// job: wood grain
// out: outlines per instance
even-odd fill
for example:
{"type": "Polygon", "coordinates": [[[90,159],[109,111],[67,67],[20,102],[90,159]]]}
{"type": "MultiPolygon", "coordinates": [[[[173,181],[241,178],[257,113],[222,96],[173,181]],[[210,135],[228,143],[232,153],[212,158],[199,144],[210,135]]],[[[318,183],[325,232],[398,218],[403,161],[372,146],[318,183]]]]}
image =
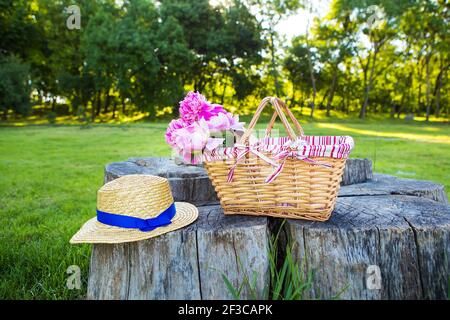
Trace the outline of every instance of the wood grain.
{"type": "Polygon", "coordinates": [[[346,288],[340,297],[346,299],[444,299],[447,294],[447,280],[450,276],[447,257],[450,253],[450,207],[432,200],[413,196],[393,195],[378,196],[339,197],[332,219],[324,223],[317,223],[289,220],[286,225],[287,231],[294,244],[296,258],[302,261],[306,261],[307,269],[315,271],[314,286],[309,297],[332,298],[346,288]],[[381,269],[382,283],[382,290],[369,290],[366,286],[368,265],[376,265],[381,269]]]}
{"type": "Polygon", "coordinates": [[[95,244],[93,248],[88,289],[88,299],[184,299],[188,300],[201,299],[232,299],[233,297],[224,284],[223,276],[224,274],[237,289],[247,275],[251,279],[254,273],[256,277],[255,295],[246,287],[241,296],[242,299],[263,298],[267,291],[266,287],[269,282],[268,263],[268,231],[266,218],[230,217],[223,215],[220,205],[200,207],[199,212],[199,219],[193,224],[183,229],[165,234],[156,238],[125,244],[95,244]]]}

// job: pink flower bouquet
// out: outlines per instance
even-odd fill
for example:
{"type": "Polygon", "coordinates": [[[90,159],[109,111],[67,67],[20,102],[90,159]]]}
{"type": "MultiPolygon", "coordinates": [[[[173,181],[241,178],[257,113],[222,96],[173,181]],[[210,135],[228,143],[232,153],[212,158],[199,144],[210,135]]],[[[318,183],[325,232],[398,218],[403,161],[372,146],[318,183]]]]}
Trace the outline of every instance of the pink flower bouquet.
{"type": "Polygon", "coordinates": [[[197,92],[189,92],[180,104],[180,119],[172,120],[167,129],[165,137],[167,142],[183,160],[187,164],[198,164],[202,162],[202,153],[206,149],[210,151],[223,144],[225,140],[223,136],[226,131],[243,131],[243,123],[239,122],[239,118],[228,112],[221,105],[209,103],[204,96],[197,92]]]}

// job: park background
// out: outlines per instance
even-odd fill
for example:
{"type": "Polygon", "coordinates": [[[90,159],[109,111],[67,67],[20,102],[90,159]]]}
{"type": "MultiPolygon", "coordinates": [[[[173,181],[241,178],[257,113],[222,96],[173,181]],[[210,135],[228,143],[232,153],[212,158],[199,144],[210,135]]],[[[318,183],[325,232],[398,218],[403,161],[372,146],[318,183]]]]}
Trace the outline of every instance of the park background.
{"type": "Polygon", "coordinates": [[[248,122],[260,99],[271,94],[283,98],[304,126],[307,135],[352,135],[357,144],[352,156],[372,158],[375,171],[408,178],[431,180],[445,185],[450,195],[450,80],[450,5],[444,0],[391,1],[335,0],[331,1],[269,0],[128,0],[70,0],[0,0],[0,224],[0,298],[37,299],[84,298],[90,251],[89,245],[71,246],[67,242],[83,222],[95,215],[96,191],[102,185],[104,164],[137,156],[170,156],[170,150],[163,138],[169,120],[178,116],[178,103],[189,90],[199,91],[212,102],[218,103],[248,122]],[[71,265],[81,266],[83,283],[80,291],[66,288],[67,269],[71,265]],[[72,4],[80,9],[80,29],[70,24],[72,4]]]}

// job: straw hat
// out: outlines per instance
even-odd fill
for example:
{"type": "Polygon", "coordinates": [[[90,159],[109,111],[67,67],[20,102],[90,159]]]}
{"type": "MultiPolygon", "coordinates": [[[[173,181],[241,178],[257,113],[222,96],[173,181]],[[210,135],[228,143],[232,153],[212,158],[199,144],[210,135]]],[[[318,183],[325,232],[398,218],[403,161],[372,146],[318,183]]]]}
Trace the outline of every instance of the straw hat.
{"type": "Polygon", "coordinates": [[[161,177],[149,175],[127,175],[107,183],[101,187],[97,194],[97,216],[87,221],[77,233],[71,238],[70,243],[119,243],[136,241],[155,237],[188,225],[195,221],[198,216],[198,210],[194,205],[183,202],[174,203],[169,184],[167,179],[161,177]]]}

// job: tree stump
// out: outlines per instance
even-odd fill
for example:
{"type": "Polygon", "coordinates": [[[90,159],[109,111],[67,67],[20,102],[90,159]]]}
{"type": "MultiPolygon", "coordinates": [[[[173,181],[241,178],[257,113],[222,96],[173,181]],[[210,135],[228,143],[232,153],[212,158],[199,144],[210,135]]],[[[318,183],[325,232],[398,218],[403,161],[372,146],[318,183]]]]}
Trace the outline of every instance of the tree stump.
{"type": "MultiPolygon", "coordinates": [[[[285,236],[280,238],[280,249],[288,238],[294,247],[294,258],[306,266],[305,272],[314,272],[313,287],[306,293],[309,298],[331,298],[337,295],[344,299],[366,299],[445,298],[450,267],[447,257],[450,253],[450,209],[446,195],[442,186],[431,182],[397,178],[386,175],[372,174],[370,159],[349,159],[337,204],[330,220],[326,222],[311,222],[300,220],[287,220],[283,227],[285,236]]],[[[88,287],[88,299],[229,299],[233,297],[224,282],[224,274],[236,288],[247,278],[256,276],[255,289],[250,291],[247,286],[239,298],[266,298],[270,284],[268,243],[271,233],[275,232],[282,219],[244,216],[224,216],[206,172],[202,167],[175,165],[171,160],[162,158],[133,158],[128,161],[106,165],[105,182],[127,174],[152,174],[168,177],[175,200],[191,202],[199,207],[199,219],[192,225],[156,238],[125,244],[97,244],[93,246],[88,287]]]]}
{"type": "Polygon", "coordinates": [[[450,254],[450,206],[431,200],[414,196],[394,195],[368,196],[342,197],[338,199],[336,207],[329,221],[322,223],[288,220],[286,226],[288,237],[292,239],[295,258],[306,263],[306,272],[310,271],[314,273],[313,288],[309,293],[309,297],[331,298],[337,295],[343,299],[445,299],[447,295],[447,288],[450,275],[450,264],[448,258],[450,254]],[[381,286],[372,286],[372,281],[380,280],[381,286]]]}
{"type": "Polygon", "coordinates": [[[360,183],[365,182],[373,178],[372,171],[372,161],[368,159],[348,159],[343,173],[341,184],[342,186],[360,183]]]}
{"type": "MultiPolygon", "coordinates": [[[[178,165],[172,160],[168,158],[131,158],[127,161],[108,164],[105,168],[105,182],[110,181],[124,175],[131,174],[150,174],[164,177],[168,179],[170,184],[175,201],[186,201],[198,206],[210,205],[220,203],[206,171],[202,166],[178,165]]],[[[368,159],[348,159],[346,165],[343,176],[342,185],[347,185],[364,182],[372,178],[372,162],[368,159]]]]}
{"type": "Polygon", "coordinates": [[[148,174],[160,176],[167,178],[170,184],[173,196],[175,201],[189,202],[197,206],[211,205],[219,203],[216,193],[209,179],[206,171],[202,166],[184,165],[177,165],[172,159],[166,158],[131,158],[126,161],[108,164],[105,168],[105,183],[122,176],[130,174],[148,174]]]}
{"type": "Polygon", "coordinates": [[[87,299],[233,299],[232,295],[225,285],[222,275],[226,276],[236,289],[247,275],[251,279],[254,272],[257,276],[255,286],[256,297],[247,289],[240,294],[242,299],[265,298],[269,281],[268,236],[267,219],[263,217],[259,218],[230,216],[224,216],[219,205],[199,207],[199,220],[188,227],[151,239],[123,244],[93,244],[87,299]]]}
{"type": "Polygon", "coordinates": [[[448,198],[443,185],[438,184],[428,181],[399,178],[384,174],[374,174],[374,179],[366,182],[341,187],[339,194],[339,197],[371,196],[376,195],[408,195],[426,198],[446,204],[448,203],[448,198]]]}

